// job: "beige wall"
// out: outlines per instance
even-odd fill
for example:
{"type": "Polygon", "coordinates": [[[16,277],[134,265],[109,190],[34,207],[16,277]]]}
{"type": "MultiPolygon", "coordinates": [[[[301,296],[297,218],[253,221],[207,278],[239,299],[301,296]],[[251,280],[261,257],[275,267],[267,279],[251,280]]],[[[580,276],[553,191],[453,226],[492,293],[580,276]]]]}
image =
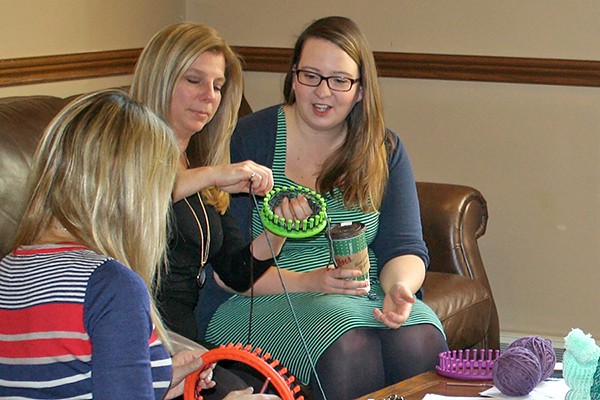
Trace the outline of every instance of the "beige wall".
{"type": "MultiPolygon", "coordinates": [[[[564,337],[572,327],[579,327],[600,337],[600,320],[596,305],[600,278],[600,89],[571,87],[394,79],[382,79],[386,118],[389,127],[399,132],[410,152],[417,180],[469,184],[481,190],[489,202],[490,218],[488,232],[480,241],[484,258],[499,309],[502,331],[564,337]]],[[[349,16],[360,24],[375,50],[387,51],[600,60],[600,2],[575,0],[461,0],[445,1],[431,0],[323,1],[307,0],[300,2],[275,0],[188,0],[188,19],[213,25],[234,45],[278,47],[290,47],[303,27],[314,18],[334,14],[349,16]]],[[[255,109],[281,100],[281,74],[246,73],[246,94],[255,109]]]]}
{"type": "MultiPolygon", "coordinates": [[[[154,33],[165,25],[185,20],[185,0],[0,0],[0,59],[4,59],[37,56],[137,48],[143,47],[154,33]]],[[[130,77],[117,77],[68,82],[0,88],[0,96],[40,94],[68,95],[105,87],[130,84],[130,77]]]]}
{"type": "MultiPolygon", "coordinates": [[[[599,121],[600,89],[569,87],[392,79],[385,78],[382,83],[388,126],[401,134],[409,150],[417,179],[466,184],[479,188],[488,199],[490,212],[489,230],[480,243],[499,309],[502,330],[563,337],[574,326],[600,336],[600,320],[595,304],[600,283],[600,147],[599,121]]],[[[339,0],[327,1],[251,0],[0,0],[0,58],[8,58],[142,47],[157,29],[183,19],[213,24],[233,45],[290,47],[299,32],[312,18],[332,14],[349,15],[361,25],[375,50],[388,51],[538,57],[600,60],[600,2],[593,0],[456,0],[443,2],[435,0],[339,0]]],[[[101,87],[128,83],[128,77],[55,84],[0,88],[0,97],[19,94],[70,94],[101,87]]],[[[281,101],[281,74],[246,73],[246,92],[254,109],[281,101]]]]}

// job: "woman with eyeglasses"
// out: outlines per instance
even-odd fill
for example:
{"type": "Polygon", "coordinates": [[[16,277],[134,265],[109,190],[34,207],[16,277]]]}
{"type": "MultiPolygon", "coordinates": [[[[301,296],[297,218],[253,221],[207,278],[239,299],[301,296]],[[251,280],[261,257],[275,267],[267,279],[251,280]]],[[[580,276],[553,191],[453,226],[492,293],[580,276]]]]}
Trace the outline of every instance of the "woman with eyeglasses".
{"type": "MultiPolygon", "coordinates": [[[[438,353],[447,350],[442,324],[433,311],[420,300],[420,293],[429,259],[423,238],[416,187],[407,153],[399,137],[385,127],[375,62],[366,40],[354,22],[344,17],[326,17],[313,22],[297,39],[284,87],[285,102],[240,119],[232,140],[232,161],[249,159],[272,168],[275,186],[300,185],[313,189],[324,196],[332,224],[349,221],[365,223],[370,265],[370,292],[366,281],[346,279],[356,277],[360,272],[331,268],[328,242],[324,233],[305,239],[287,239],[277,262],[294,311],[290,308],[276,269],[271,267],[255,284],[252,322],[252,344],[269,350],[304,383],[309,383],[316,398],[352,399],[434,368],[438,361],[438,353]]],[[[249,320],[246,313],[251,301],[246,295],[235,295],[221,305],[209,323],[206,340],[217,343],[227,340],[246,340],[249,320]]],[[[253,211],[252,232],[262,232],[262,227],[248,196],[237,196],[231,207],[241,224],[250,223],[253,211]]]]}

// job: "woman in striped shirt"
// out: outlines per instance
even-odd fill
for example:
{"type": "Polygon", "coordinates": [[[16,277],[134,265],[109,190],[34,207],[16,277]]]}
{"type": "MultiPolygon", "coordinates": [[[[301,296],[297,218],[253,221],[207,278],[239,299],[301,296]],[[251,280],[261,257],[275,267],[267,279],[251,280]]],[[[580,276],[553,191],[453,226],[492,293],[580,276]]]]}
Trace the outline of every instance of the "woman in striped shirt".
{"type": "MultiPolygon", "coordinates": [[[[200,352],[186,352],[171,358],[168,351],[168,337],[155,309],[151,293],[157,270],[164,257],[168,209],[178,161],[177,144],[169,128],[147,108],[131,100],[124,91],[110,90],[90,94],[76,99],[57,115],[46,130],[36,153],[30,179],[30,199],[16,234],[13,251],[0,262],[0,398],[39,399],[152,399],[171,398],[181,394],[185,375],[202,367],[200,352]]],[[[207,386],[215,385],[208,379],[210,368],[204,374],[207,386]]]]}

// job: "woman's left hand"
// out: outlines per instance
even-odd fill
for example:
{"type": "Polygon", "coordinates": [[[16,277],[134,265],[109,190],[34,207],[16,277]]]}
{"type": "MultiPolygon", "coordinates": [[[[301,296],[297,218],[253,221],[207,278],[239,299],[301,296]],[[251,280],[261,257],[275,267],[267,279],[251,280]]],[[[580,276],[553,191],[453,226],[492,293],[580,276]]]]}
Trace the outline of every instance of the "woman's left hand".
{"type": "Polygon", "coordinates": [[[281,203],[273,209],[273,212],[280,217],[282,217],[287,220],[291,220],[294,221],[299,220],[301,221],[308,218],[312,215],[312,210],[308,201],[304,195],[300,195],[294,198],[283,197],[281,203]]]}
{"type": "Polygon", "coordinates": [[[378,309],[373,309],[373,314],[376,319],[392,329],[398,329],[408,318],[415,300],[413,294],[408,287],[400,283],[396,283],[385,296],[383,302],[382,310],[378,309]]]}
{"type": "MultiPolygon", "coordinates": [[[[180,396],[184,393],[185,379],[188,375],[198,370],[203,367],[203,362],[201,355],[206,352],[205,348],[200,350],[187,351],[182,351],[172,356],[173,372],[170,388],[163,399],[171,399],[180,396]]],[[[202,380],[201,388],[206,389],[214,387],[216,383],[212,380],[214,364],[213,364],[201,372],[200,376],[202,380]]]]}

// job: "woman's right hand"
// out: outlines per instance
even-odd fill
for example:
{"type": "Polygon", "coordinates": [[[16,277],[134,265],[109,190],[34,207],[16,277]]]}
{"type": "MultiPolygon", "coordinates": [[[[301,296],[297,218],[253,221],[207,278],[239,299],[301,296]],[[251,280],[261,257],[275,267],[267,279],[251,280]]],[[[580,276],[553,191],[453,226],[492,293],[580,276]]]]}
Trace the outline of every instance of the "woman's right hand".
{"type": "Polygon", "coordinates": [[[360,271],[340,268],[333,268],[333,265],[328,267],[320,268],[300,274],[300,279],[304,281],[303,284],[305,291],[317,292],[321,293],[350,295],[361,296],[368,294],[368,282],[364,280],[349,280],[352,278],[356,278],[362,275],[360,271]]]}
{"type": "Polygon", "coordinates": [[[281,400],[281,398],[275,395],[265,394],[253,394],[253,387],[249,387],[243,390],[239,390],[230,392],[223,400],[281,400]]]}
{"type": "Polygon", "coordinates": [[[215,167],[211,167],[214,181],[214,185],[229,193],[249,193],[251,188],[256,195],[264,196],[273,188],[274,182],[271,169],[249,160],[242,162],[215,167]]]}
{"type": "MultiPolygon", "coordinates": [[[[331,266],[318,268],[314,270],[303,272],[293,271],[272,266],[255,284],[253,294],[256,296],[273,295],[283,293],[283,288],[281,284],[281,278],[285,282],[285,286],[289,292],[299,293],[306,292],[312,292],[330,294],[338,294],[358,296],[363,296],[368,294],[368,282],[363,280],[348,280],[361,276],[361,272],[357,270],[342,269],[331,266]]],[[[250,296],[252,292],[250,289],[242,295],[250,296]]]]}
{"type": "Polygon", "coordinates": [[[215,186],[229,193],[249,193],[251,189],[256,194],[262,196],[266,195],[273,187],[274,182],[271,169],[251,161],[247,160],[239,163],[215,166],[208,166],[193,168],[186,168],[185,163],[181,163],[173,190],[173,201],[175,202],[187,197],[206,188],[215,186]]]}

